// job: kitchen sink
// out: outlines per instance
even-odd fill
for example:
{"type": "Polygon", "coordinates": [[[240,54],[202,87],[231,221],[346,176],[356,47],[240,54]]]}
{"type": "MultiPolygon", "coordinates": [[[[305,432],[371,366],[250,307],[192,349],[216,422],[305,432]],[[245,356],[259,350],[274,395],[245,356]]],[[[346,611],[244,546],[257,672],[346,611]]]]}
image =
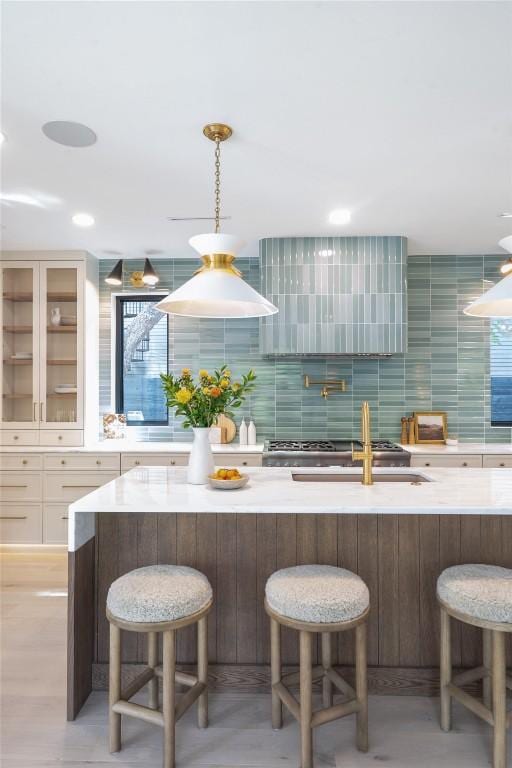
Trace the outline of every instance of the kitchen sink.
{"type": "MultiPolygon", "coordinates": [[[[318,482],[345,483],[361,483],[362,477],[362,473],[326,473],[316,472],[314,473],[298,472],[292,474],[292,480],[299,482],[318,482]]],[[[428,478],[420,474],[416,473],[399,472],[391,473],[379,472],[381,473],[373,472],[373,483],[407,483],[416,485],[422,483],[431,482],[428,478]]]]}

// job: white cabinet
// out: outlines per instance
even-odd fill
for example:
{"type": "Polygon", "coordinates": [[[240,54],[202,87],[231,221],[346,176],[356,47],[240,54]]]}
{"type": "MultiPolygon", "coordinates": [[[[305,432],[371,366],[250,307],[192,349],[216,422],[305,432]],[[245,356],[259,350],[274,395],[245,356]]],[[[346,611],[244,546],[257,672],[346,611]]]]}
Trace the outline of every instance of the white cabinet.
{"type": "Polygon", "coordinates": [[[482,455],[456,455],[452,456],[428,455],[420,455],[416,454],[411,456],[411,467],[420,467],[471,468],[482,468],[482,455]]]}
{"type": "Polygon", "coordinates": [[[483,467],[488,468],[512,468],[512,455],[492,455],[490,456],[483,456],[483,467]]]}
{"type": "Polygon", "coordinates": [[[79,260],[37,261],[12,261],[0,262],[0,347],[2,351],[0,385],[0,445],[79,445],[83,444],[84,410],[84,305],[85,263],[79,260]]]}
{"type": "MultiPolygon", "coordinates": [[[[144,454],[121,454],[121,468],[122,474],[135,467],[144,466],[160,466],[183,467],[188,466],[189,454],[173,454],[169,453],[151,454],[146,453],[144,454]]],[[[213,452],[214,461],[215,467],[256,466],[261,466],[262,462],[262,455],[257,453],[253,454],[239,453],[221,453],[213,452]]]]}
{"type": "Polygon", "coordinates": [[[1,502],[0,507],[0,542],[14,544],[40,544],[42,540],[42,508],[41,504],[10,504],[1,502]]]}

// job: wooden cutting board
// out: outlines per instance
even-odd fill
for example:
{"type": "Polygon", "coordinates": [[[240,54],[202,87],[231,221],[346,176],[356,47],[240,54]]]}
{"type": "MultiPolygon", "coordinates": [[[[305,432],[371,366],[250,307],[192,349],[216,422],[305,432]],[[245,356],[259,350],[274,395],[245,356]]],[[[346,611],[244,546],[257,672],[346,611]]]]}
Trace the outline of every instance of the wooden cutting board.
{"type": "Polygon", "coordinates": [[[232,442],[236,436],[236,426],[233,420],[223,414],[222,414],[217,417],[216,426],[220,427],[225,435],[225,442],[228,443],[232,442]]]}

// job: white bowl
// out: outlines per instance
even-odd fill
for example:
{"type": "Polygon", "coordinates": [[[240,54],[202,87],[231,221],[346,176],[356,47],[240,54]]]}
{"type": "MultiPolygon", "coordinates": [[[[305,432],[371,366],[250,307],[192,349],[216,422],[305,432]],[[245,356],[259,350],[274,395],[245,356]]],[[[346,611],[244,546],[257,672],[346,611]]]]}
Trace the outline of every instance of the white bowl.
{"type": "Polygon", "coordinates": [[[232,490],[244,487],[248,483],[249,479],[249,475],[243,475],[239,478],[233,479],[228,479],[224,480],[215,478],[214,476],[210,475],[208,479],[211,486],[214,488],[225,490],[232,490]]]}

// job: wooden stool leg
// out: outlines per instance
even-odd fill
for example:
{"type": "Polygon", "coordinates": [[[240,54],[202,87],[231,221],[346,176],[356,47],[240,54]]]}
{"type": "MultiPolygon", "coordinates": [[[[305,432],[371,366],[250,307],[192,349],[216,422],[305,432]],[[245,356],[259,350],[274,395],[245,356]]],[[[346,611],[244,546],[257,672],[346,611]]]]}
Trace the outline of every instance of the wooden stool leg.
{"type": "MultiPolygon", "coordinates": [[[[155,632],[150,632],[147,639],[148,657],[148,666],[154,670],[158,663],[158,634],[155,632]]],[[[148,685],[149,693],[149,697],[148,706],[152,709],[158,709],[159,701],[159,696],[158,679],[155,675],[150,681],[148,685]]]]}
{"type": "MultiPolygon", "coordinates": [[[[198,645],[197,652],[197,673],[198,681],[208,685],[208,634],[207,615],[198,621],[197,640],[198,645]]],[[[208,694],[207,689],[200,696],[198,700],[198,728],[208,728],[208,694]]]]}
{"type": "Polygon", "coordinates": [[[492,635],[492,690],[494,721],[494,745],[493,768],[506,768],[507,732],[506,687],[506,667],[505,644],[505,633],[493,630],[492,635]]]}
{"type": "Polygon", "coordinates": [[[322,682],[322,689],[323,707],[327,708],[333,705],[333,698],[332,683],[326,675],[325,672],[332,666],[332,651],[331,632],[323,632],[321,636],[322,658],[322,664],[324,671],[324,676],[322,682]]]}
{"type": "Polygon", "coordinates": [[[451,730],[451,697],[447,689],[447,685],[451,682],[452,673],[451,652],[451,635],[450,616],[442,606],[440,612],[440,683],[441,727],[444,732],[451,730]]]}
{"type": "Polygon", "coordinates": [[[312,715],[312,633],[302,630],[300,633],[300,720],[301,742],[301,768],[313,768],[312,738],[312,729],[311,725],[312,715]]]}
{"type": "Polygon", "coordinates": [[[364,752],[368,752],[368,705],[367,682],[367,632],[366,621],[357,626],[355,631],[356,635],[355,641],[356,643],[355,655],[356,669],[356,695],[360,708],[356,715],[357,730],[356,743],[358,750],[364,752]]]}
{"type": "Polygon", "coordinates": [[[111,753],[120,751],[121,747],[121,715],[112,711],[112,706],[120,700],[121,692],[121,630],[111,622],[110,624],[110,640],[109,663],[109,748],[111,753]]]}
{"type": "Polygon", "coordinates": [[[175,768],[175,667],[176,661],[175,638],[175,630],[168,630],[163,633],[163,675],[162,698],[162,707],[164,722],[164,755],[163,768],[175,768]]]}
{"type": "MultiPolygon", "coordinates": [[[[270,617],[271,643],[271,682],[272,686],[276,683],[280,682],[281,678],[281,629],[279,623],[274,619],[270,617]]],[[[272,687],[272,728],[275,730],[282,728],[282,704],[279,697],[272,687]]]]}
{"type": "Polygon", "coordinates": [[[491,679],[492,659],[492,631],[484,629],[483,632],[483,664],[486,668],[489,674],[489,676],[483,679],[483,703],[488,709],[492,709],[492,683],[491,679]]]}

